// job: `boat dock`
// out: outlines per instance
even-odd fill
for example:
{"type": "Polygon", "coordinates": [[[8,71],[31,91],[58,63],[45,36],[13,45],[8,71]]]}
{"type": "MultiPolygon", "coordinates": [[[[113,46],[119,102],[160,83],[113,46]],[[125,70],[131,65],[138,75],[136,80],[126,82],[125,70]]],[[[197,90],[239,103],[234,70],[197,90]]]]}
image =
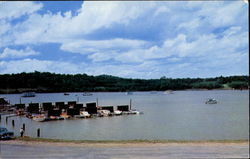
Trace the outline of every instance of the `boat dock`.
{"type": "Polygon", "coordinates": [[[141,114],[143,113],[133,109],[131,109],[131,99],[130,101],[130,105],[120,105],[112,106],[110,105],[100,106],[96,103],[98,102],[79,103],[75,101],[71,101],[65,102],[61,101],[55,102],[35,103],[23,104],[16,104],[12,106],[14,109],[15,114],[21,116],[25,116],[36,121],[45,121],[58,120],[62,120],[70,118],[87,118],[100,117],[111,116],[124,115],[141,114]]]}

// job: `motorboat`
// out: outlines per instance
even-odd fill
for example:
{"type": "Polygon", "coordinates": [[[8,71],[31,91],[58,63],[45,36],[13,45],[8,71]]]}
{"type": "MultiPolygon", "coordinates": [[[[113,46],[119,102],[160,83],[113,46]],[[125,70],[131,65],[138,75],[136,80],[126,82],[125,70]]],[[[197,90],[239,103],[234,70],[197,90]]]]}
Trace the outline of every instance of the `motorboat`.
{"type": "Polygon", "coordinates": [[[45,116],[43,115],[36,115],[38,116],[33,116],[33,118],[31,118],[35,121],[42,122],[46,120],[45,116]]]}
{"type": "Polygon", "coordinates": [[[213,99],[214,98],[211,98],[207,99],[208,100],[204,103],[207,104],[217,104],[217,100],[213,99]]]}
{"type": "Polygon", "coordinates": [[[173,94],[175,93],[171,90],[168,90],[163,93],[165,94],[173,94]]]}
{"type": "Polygon", "coordinates": [[[98,110],[99,115],[102,116],[109,116],[110,115],[110,111],[108,110],[98,110]]]}
{"type": "Polygon", "coordinates": [[[65,96],[68,96],[70,94],[68,93],[64,93],[65,96]]]}
{"type": "Polygon", "coordinates": [[[131,110],[130,113],[133,114],[141,114],[139,111],[135,110],[131,110]]]}
{"type": "Polygon", "coordinates": [[[86,111],[80,111],[80,115],[76,115],[73,117],[80,118],[89,118],[90,116],[90,114],[86,111]]]}
{"type": "Polygon", "coordinates": [[[66,112],[62,112],[60,116],[61,117],[64,119],[66,119],[70,118],[69,114],[68,116],[66,112]]]}
{"type": "Polygon", "coordinates": [[[122,115],[122,111],[116,110],[114,111],[114,115],[122,115]]]}
{"type": "Polygon", "coordinates": [[[65,118],[60,116],[55,118],[58,120],[64,120],[65,118]]]}

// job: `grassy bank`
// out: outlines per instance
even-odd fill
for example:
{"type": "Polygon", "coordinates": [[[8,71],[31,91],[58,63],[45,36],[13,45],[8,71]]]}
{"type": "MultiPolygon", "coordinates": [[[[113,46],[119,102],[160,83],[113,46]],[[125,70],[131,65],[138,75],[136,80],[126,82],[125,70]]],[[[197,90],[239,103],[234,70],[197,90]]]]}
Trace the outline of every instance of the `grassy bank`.
{"type": "Polygon", "coordinates": [[[194,140],[72,140],[54,139],[42,138],[24,137],[18,137],[14,140],[23,141],[38,142],[42,142],[61,143],[125,143],[123,144],[128,143],[242,143],[249,142],[249,140],[196,140],[198,141],[194,140]]]}

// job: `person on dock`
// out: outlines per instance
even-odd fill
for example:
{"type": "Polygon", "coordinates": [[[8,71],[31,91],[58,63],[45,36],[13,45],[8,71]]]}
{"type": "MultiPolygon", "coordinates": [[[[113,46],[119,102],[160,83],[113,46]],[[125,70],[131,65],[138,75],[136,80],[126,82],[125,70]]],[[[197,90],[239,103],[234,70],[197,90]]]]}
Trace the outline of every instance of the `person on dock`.
{"type": "Polygon", "coordinates": [[[20,130],[20,136],[23,137],[24,133],[24,129],[22,127],[20,130]]]}

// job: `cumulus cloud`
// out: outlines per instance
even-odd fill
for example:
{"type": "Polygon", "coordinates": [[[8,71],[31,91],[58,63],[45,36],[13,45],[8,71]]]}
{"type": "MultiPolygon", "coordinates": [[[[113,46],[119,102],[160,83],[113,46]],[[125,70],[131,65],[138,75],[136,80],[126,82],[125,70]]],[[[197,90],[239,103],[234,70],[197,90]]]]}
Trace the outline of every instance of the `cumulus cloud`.
{"type": "Polygon", "coordinates": [[[132,20],[138,18],[138,17],[146,12],[153,7],[155,3],[151,2],[127,2],[119,1],[111,2],[105,1],[101,2],[95,1],[89,2],[91,1],[87,1],[83,3],[82,7],[79,11],[79,15],[73,18],[72,17],[72,22],[77,29],[77,27],[85,29],[82,30],[86,33],[88,33],[99,28],[105,27],[109,27],[114,24],[112,23],[117,23],[128,24],[130,20],[132,20]]]}
{"type": "Polygon", "coordinates": [[[222,27],[234,24],[235,23],[235,19],[236,21],[240,15],[240,13],[243,13],[246,6],[243,2],[236,1],[232,1],[234,2],[229,3],[228,2],[226,6],[225,3],[221,2],[217,3],[209,3],[203,4],[202,8],[196,13],[200,16],[203,16],[210,22],[208,23],[214,27],[222,27]]]}
{"type": "MultiPolygon", "coordinates": [[[[34,55],[31,48],[29,51],[27,46],[34,48],[39,45],[57,44],[58,48],[57,52],[78,53],[73,55],[87,63],[83,69],[79,64],[74,64],[67,62],[45,61],[41,61],[34,59],[11,61],[14,66],[15,63],[21,69],[25,70],[26,64],[37,63],[34,70],[46,71],[46,69],[59,72],[65,72],[63,69],[69,72],[83,72],[91,74],[103,74],[103,73],[127,77],[160,77],[168,74],[172,76],[202,76],[218,74],[223,76],[223,70],[226,74],[231,74],[227,66],[234,64],[231,73],[243,72],[247,73],[247,61],[243,58],[246,58],[248,50],[248,42],[247,11],[248,7],[245,3],[237,1],[229,2],[129,2],[102,2],[86,1],[75,14],[70,11],[62,13],[40,12],[36,12],[42,8],[42,3],[26,2],[22,2],[24,7],[20,6],[16,11],[12,11],[11,3],[7,1],[6,13],[0,14],[0,30],[1,40],[0,47],[5,48],[0,56],[1,59],[5,58],[26,57],[34,55]],[[23,50],[17,50],[9,49],[16,45],[27,47],[23,50]],[[12,24],[11,19],[17,19],[24,15],[28,16],[12,24]],[[61,68],[54,66],[53,63],[65,66],[61,68]],[[34,9],[27,9],[32,5],[34,9]]],[[[1,62],[3,72],[11,72],[11,68],[7,68],[3,64],[6,60],[1,62]]],[[[33,69],[27,68],[28,71],[33,69]]]]}
{"type": "Polygon", "coordinates": [[[99,62],[103,57],[103,60],[112,59],[122,62],[142,62],[146,60],[160,59],[165,58],[171,58],[172,56],[180,58],[193,57],[203,57],[209,60],[213,60],[214,58],[222,60],[221,58],[229,58],[231,54],[242,54],[237,50],[248,45],[247,32],[241,32],[239,27],[231,27],[224,32],[222,37],[219,37],[213,34],[208,34],[200,35],[197,39],[189,41],[187,35],[183,34],[178,34],[175,38],[171,39],[166,39],[162,45],[160,46],[155,45],[153,46],[136,49],[132,49],[126,52],[109,52],[111,53],[104,52],[96,53],[88,57],[93,60],[98,59],[99,62]]]}
{"type": "Polygon", "coordinates": [[[0,20],[3,19],[7,19],[9,20],[20,17],[24,15],[30,14],[37,11],[43,7],[44,6],[40,3],[30,2],[9,2],[3,1],[1,2],[0,3],[0,20]]]}
{"type": "MultiPolygon", "coordinates": [[[[31,14],[28,19],[12,27],[12,31],[7,35],[3,38],[11,37],[13,43],[20,45],[28,44],[48,43],[52,42],[59,43],[63,43],[69,40],[76,39],[84,35],[91,33],[96,30],[105,28],[109,28],[115,24],[122,24],[127,25],[130,21],[138,18],[146,13],[150,9],[155,7],[154,2],[147,2],[147,5],[144,6],[145,2],[124,2],[120,1],[114,2],[102,2],[86,1],[78,11],[74,17],[71,12],[53,14],[50,12],[43,14],[43,15],[36,13],[31,14]]],[[[10,41],[6,46],[11,43],[10,41]]],[[[10,8],[8,8],[8,9],[10,13],[10,8]]]]}
{"type": "Polygon", "coordinates": [[[63,43],[60,48],[63,50],[71,52],[85,54],[91,52],[93,53],[98,52],[102,50],[105,50],[110,49],[108,50],[117,49],[133,49],[142,47],[146,45],[147,43],[147,41],[139,40],[135,40],[127,39],[115,38],[117,39],[103,40],[72,40],[68,42],[63,43]]]}
{"type": "Polygon", "coordinates": [[[11,25],[4,20],[0,20],[0,27],[1,25],[0,30],[0,35],[6,33],[9,29],[10,31],[11,25]]]}
{"type": "Polygon", "coordinates": [[[2,53],[0,53],[0,59],[9,58],[16,58],[25,57],[33,55],[37,55],[40,53],[35,51],[29,47],[27,47],[24,49],[18,50],[7,48],[4,49],[2,53]]]}
{"type": "Polygon", "coordinates": [[[77,64],[69,63],[71,62],[57,61],[44,60],[30,59],[29,58],[27,59],[11,61],[0,61],[0,73],[11,73],[30,72],[36,71],[45,72],[65,73],[67,73],[74,74],[84,72],[84,69],[85,65],[83,62],[81,65],[77,64]]]}

